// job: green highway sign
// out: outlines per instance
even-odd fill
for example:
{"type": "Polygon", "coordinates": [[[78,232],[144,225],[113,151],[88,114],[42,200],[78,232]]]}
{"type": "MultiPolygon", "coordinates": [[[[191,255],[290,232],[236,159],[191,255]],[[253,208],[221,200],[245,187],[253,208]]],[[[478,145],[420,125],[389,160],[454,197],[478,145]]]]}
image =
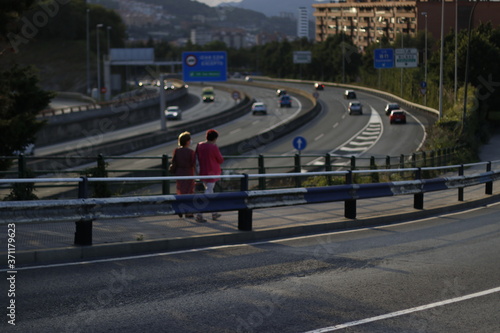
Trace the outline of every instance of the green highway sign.
{"type": "Polygon", "coordinates": [[[395,67],[398,68],[414,68],[418,66],[418,50],[415,48],[402,48],[398,49],[395,49],[395,67]]]}

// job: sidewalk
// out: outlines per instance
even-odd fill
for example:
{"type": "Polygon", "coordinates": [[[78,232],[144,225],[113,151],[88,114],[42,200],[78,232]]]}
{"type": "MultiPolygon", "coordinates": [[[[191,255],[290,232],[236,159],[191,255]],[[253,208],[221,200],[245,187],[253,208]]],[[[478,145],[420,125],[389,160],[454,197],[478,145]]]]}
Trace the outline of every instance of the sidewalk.
{"type": "MultiPolygon", "coordinates": [[[[93,223],[93,246],[73,246],[75,223],[16,224],[16,265],[43,263],[75,261],[117,256],[195,248],[205,246],[215,246],[268,239],[309,233],[326,232],[331,230],[385,224],[413,220],[485,205],[500,201],[500,181],[493,184],[493,195],[485,195],[485,184],[464,188],[464,202],[458,202],[458,190],[424,193],[424,210],[413,209],[413,195],[399,196],[360,200],[357,201],[357,218],[353,220],[344,218],[344,202],[336,202],[253,210],[253,231],[241,231],[237,229],[239,214],[235,211],[222,212],[222,217],[217,221],[208,220],[208,223],[201,224],[190,218],[180,218],[174,215],[118,220],[98,220],[93,223]]],[[[500,170],[500,132],[481,148],[480,156],[482,161],[493,161],[492,170],[500,170]]],[[[485,171],[485,165],[466,169],[466,175],[485,171]]],[[[7,246],[2,246],[1,254],[5,259],[7,246]]],[[[7,235],[7,226],[1,226],[3,235],[7,235]]]]}

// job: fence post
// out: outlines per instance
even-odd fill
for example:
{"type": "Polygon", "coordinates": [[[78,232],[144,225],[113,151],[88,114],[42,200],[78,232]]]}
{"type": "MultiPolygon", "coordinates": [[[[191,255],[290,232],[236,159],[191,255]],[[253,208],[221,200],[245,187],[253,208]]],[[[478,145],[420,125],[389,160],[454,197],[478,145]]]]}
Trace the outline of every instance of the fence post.
{"type": "MultiPolygon", "coordinates": [[[[300,154],[295,154],[294,163],[295,167],[294,168],[296,173],[300,173],[301,171],[301,161],[300,154]]],[[[300,176],[296,176],[295,179],[295,186],[297,187],[301,187],[301,178],[300,176]]]]}
{"type": "MultiPolygon", "coordinates": [[[[326,153],[325,156],[325,171],[329,172],[332,171],[331,162],[331,155],[328,153],[326,153]]],[[[329,174],[327,177],[327,183],[329,186],[332,185],[332,178],[329,174]]]]}
{"type": "MultiPolygon", "coordinates": [[[[375,158],[376,157],[372,156],[370,158],[370,170],[377,170],[377,167],[375,162],[375,158]]],[[[379,181],[379,174],[375,172],[376,173],[371,173],[371,182],[374,183],[378,183],[379,181]]]]}
{"type": "MultiPolygon", "coordinates": [[[[486,182],[485,187],[485,194],[488,195],[492,195],[493,193],[493,182],[489,181],[491,182],[486,182]]],[[[490,172],[492,168],[492,166],[491,161],[489,161],[486,166],[486,172],[490,172]]]]}
{"type": "Polygon", "coordinates": [[[417,164],[416,159],[416,153],[412,153],[412,167],[415,168],[417,164]]]}
{"type": "MultiPolygon", "coordinates": [[[[169,171],[169,159],[168,155],[164,154],[162,156],[162,167],[161,165],[162,171],[162,176],[170,176],[169,171]]],[[[162,182],[162,194],[165,195],[170,194],[170,182],[169,180],[165,180],[163,181],[162,182]]]]}
{"type": "MultiPolygon", "coordinates": [[[[259,154],[258,159],[258,173],[261,174],[265,174],[266,170],[265,171],[264,156],[261,154],[259,154]]],[[[264,177],[259,177],[259,189],[261,190],[265,190],[266,188],[266,178],[264,177]]]]}
{"type": "MultiPolygon", "coordinates": [[[[464,189],[463,187],[459,187],[458,190],[458,201],[464,201],[464,189]]],[[[459,166],[458,173],[459,176],[463,176],[464,174],[464,166],[463,164],[459,166]]]]}
{"type": "MultiPolygon", "coordinates": [[[[86,246],[87,245],[92,245],[92,237],[93,219],[81,219],[75,222],[74,245],[86,246]]],[[[88,197],[88,177],[81,177],[82,181],[78,184],[78,196],[80,199],[84,199],[88,197]]]]}
{"type": "Polygon", "coordinates": [[[23,155],[22,153],[18,155],[18,178],[25,178],[26,172],[26,160],[24,154],[23,155]]]}
{"type": "MultiPolygon", "coordinates": [[[[356,217],[356,200],[354,199],[348,199],[344,201],[344,210],[345,208],[344,216],[347,218],[351,219],[355,219],[356,217]]],[[[349,170],[346,176],[345,180],[346,184],[351,185],[353,184],[353,177],[352,170],[349,170]]]]}
{"type": "Polygon", "coordinates": [[[423,167],[426,167],[427,165],[427,155],[425,151],[423,151],[422,154],[423,163],[423,167]]]}
{"type": "MultiPolygon", "coordinates": [[[[252,215],[253,211],[252,209],[244,208],[246,209],[242,209],[238,210],[238,229],[244,231],[251,231],[252,229],[252,215]]],[[[249,181],[248,174],[243,174],[244,177],[241,179],[240,188],[241,192],[248,191],[248,185],[249,181]]]]}
{"type": "MultiPolygon", "coordinates": [[[[421,193],[418,193],[414,194],[414,209],[423,209],[423,203],[424,195],[421,191],[421,193]]],[[[416,172],[415,173],[415,179],[417,180],[421,180],[421,168],[417,168],[416,172]]]]}
{"type": "Polygon", "coordinates": [[[403,169],[405,168],[404,163],[404,158],[405,158],[404,154],[401,154],[400,157],[400,168],[403,169]]]}
{"type": "Polygon", "coordinates": [[[391,158],[388,154],[386,157],[386,169],[391,169],[391,158]]]}

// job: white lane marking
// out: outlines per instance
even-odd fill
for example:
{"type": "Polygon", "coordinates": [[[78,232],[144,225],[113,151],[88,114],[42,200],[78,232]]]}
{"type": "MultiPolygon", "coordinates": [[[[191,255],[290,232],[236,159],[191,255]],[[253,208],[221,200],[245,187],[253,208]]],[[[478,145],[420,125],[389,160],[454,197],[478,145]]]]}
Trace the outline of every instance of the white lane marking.
{"type": "Polygon", "coordinates": [[[333,128],[335,128],[339,126],[339,123],[335,123],[333,126],[333,128]]]}
{"type": "Polygon", "coordinates": [[[321,139],[324,135],[323,133],[319,135],[313,140],[316,141],[317,141],[321,139]]]}
{"type": "Polygon", "coordinates": [[[475,293],[441,301],[407,309],[394,312],[382,315],[355,321],[350,322],[316,330],[308,331],[305,333],[323,333],[335,331],[341,329],[347,328],[372,322],[386,319],[408,314],[412,313],[427,310],[436,307],[454,303],[470,299],[479,297],[498,292],[500,292],[500,287],[496,287],[491,289],[482,291],[475,293]]]}
{"type": "Polygon", "coordinates": [[[237,129],[230,131],[229,135],[230,133],[230,135],[233,134],[237,133],[237,132],[241,131],[241,128],[237,128],[237,129]]]}
{"type": "MultiPolygon", "coordinates": [[[[231,248],[269,244],[277,244],[292,241],[318,237],[319,235],[314,234],[312,235],[290,237],[282,239],[253,242],[238,244],[215,246],[193,249],[181,250],[169,252],[156,253],[115,258],[100,259],[78,262],[77,262],[43,265],[23,267],[16,267],[16,271],[61,267],[84,265],[96,263],[115,262],[156,257],[168,256],[187,253],[208,251],[216,249],[231,248]]],[[[409,221],[387,225],[378,226],[377,229],[386,229],[428,221],[435,220],[439,218],[444,218],[452,216],[459,215],[495,206],[500,205],[500,202],[486,205],[487,206],[473,208],[465,211],[455,212],[409,221]]],[[[354,233],[362,231],[373,230],[373,227],[368,227],[364,228],[336,231],[324,234],[320,236],[336,235],[341,234],[354,233]]],[[[4,272],[9,271],[9,269],[0,269],[0,272],[4,272]]]]}

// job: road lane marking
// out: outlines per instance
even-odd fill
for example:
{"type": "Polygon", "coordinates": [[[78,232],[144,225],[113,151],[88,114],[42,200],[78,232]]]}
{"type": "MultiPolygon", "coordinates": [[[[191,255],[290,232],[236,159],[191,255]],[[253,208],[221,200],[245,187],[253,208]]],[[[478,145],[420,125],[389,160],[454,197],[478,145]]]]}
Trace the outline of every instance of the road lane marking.
{"type": "Polygon", "coordinates": [[[313,140],[316,141],[317,141],[321,139],[324,135],[323,133],[319,135],[313,140]]]}
{"type": "Polygon", "coordinates": [[[341,329],[347,328],[364,324],[377,321],[395,317],[412,313],[426,310],[440,306],[446,305],[462,301],[479,297],[498,292],[500,292],[500,287],[496,287],[491,289],[450,299],[416,307],[411,308],[390,313],[360,320],[337,325],[325,328],[318,329],[305,332],[306,333],[323,333],[335,331],[341,329]]]}

